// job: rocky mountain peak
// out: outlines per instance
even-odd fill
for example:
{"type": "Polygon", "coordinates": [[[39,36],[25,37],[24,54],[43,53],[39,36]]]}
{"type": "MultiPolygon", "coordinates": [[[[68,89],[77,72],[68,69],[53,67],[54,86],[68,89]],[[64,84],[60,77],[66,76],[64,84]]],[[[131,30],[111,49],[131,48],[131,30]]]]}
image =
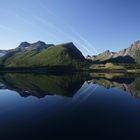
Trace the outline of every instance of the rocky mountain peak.
{"type": "Polygon", "coordinates": [[[107,50],[103,53],[110,53],[110,50],[107,50]]]}
{"type": "Polygon", "coordinates": [[[37,47],[38,45],[38,47],[42,46],[46,47],[48,45],[44,42],[42,41],[38,41],[30,45],[33,45],[37,47]]]}
{"type": "Polygon", "coordinates": [[[53,44],[46,44],[46,43],[42,41],[38,41],[34,43],[23,42],[15,49],[14,50],[19,51],[23,50],[21,51],[30,50],[38,50],[39,51],[48,47],[53,46],[53,44]]]}
{"type": "Polygon", "coordinates": [[[136,41],[135,40],[134,45],[140,45],[140,40],[136,41]]]}
{"type": "Polygon", "coordinates": [[[131,43],[130,49],[140,49],[140,40],[139,40],[137,41],[135,41],[132,45],[131,43]]]}
{"type": "Polygon", "coordinates": [[[26,42],[21,42],[19,46],[17,47],[21,48],[25,48],[31,45],[30,43],[26,42]]]}

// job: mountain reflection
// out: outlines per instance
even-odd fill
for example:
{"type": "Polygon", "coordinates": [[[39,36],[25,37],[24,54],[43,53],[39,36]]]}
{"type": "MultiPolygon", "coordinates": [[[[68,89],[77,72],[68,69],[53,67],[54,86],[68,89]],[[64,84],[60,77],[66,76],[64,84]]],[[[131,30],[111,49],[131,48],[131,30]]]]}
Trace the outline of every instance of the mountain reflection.
{"type": "Polygon", "coordinates": [[[0,76],[0,88],[3,89],[8,89],[13,90],[18,92],[21,96],[26,97],[31,95],[36,97],[41,98],[47,95],[57,95],[68,96],[70,97],[74,95],[77,91],[83,84],[87,77],[80,74],[64,75],[51,75],[33,74],[18,74],[14,73],[12,74],[5,74],[0,76]]]}
{"type": "MultiPolygon", "coordinates": [[[[10,73],[6,73],[8,74],[4,74],[0,75],[0,89],[7,89],[12,90],[17,92],[23,97],[34,96],[39,98],[43,98],[47,95],[59,95],[63,96],[72,97],[82,86],[85,82],[89,84],[98,84],[96,85],[102,86],[108,89],[115,87],[116,87],[125,91],[132,96],[135,96],[136,98],[140,98],[140,76],[136,75],[124,74],[111,74],[93,73],[87,74],[79,73],[68,75],[55,75],[35,74],[30,74],[10,73]]],[[[82,92],[84,95],[86,91],[82,92]]]]}
{"type": "Polygon", "coordinates": [[[91,73],[93,74],[90,74],[92,78],[92,79],[85,82],[90,83],[97,84],[104,87],[108,89],[115,87],[116,87],[125,91],[132,96],[136,96],[135,97],[140,99],[140,75],[134,74],[122,74],[124,73],[118,74],[105,74],[99,73],[101,74],[97,73],[99,74],[95,73],[91,73]]]}

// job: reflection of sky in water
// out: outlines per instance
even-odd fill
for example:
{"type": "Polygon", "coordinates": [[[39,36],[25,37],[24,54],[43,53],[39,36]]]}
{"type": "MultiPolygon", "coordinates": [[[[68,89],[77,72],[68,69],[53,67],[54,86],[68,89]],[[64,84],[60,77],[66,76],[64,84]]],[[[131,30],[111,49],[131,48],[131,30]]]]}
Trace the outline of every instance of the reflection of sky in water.
{"type": "Polygon", "coordinates": [[[58,97],[54,95],[55,96],[47,96],[43,98],[39,99],[37,97],[31,96],[25,98],[20,96],[17,92],[9,90],[0,90],[0,115],[5,115],[7,113],[12,113],[9,115],[15,115],[15,113],[23,113],[32,111],[32,112],[37,110],[38,109],[43,111],[44,110],[49,111],[49,107],[50,108],[52,109],[56,107],[54,106],[60,106],[61,108],[61,104],[67,102],[68,99],[64,97],[64,98],[60,96],[60,98],[58,95],[58,97]]]}
{"type": "Polygon", "coordinates": [[[129,131],[133,133],[130,127],[133,125],[133,130],[138,129],[139,131],[140,125],[139,119],[140,117],[140,100],[136,99],[137,98],[131,96],[126,92],[120,89],[115,87],[116,88],[107,89],[102,86],[95,84],[88,84],[85,82],[79,90],[75,93],[73,97],[70,97],[55,95],[52,96],[48,95],[43,98],[39,99],[37,97],[31,96],[26,97],[21,97],[17,92],[9,90],[0,90],[0,123],[2,130],[0,134],[8,133],[8,135],[16,135],[22,132],[24,134],[28,133],[34,136],[35,134],[41,136],[44,131],[48,131],[52,137],[52,133],[59,133],[59,127],[61,131],[65,131],[65,127],[71,131],[82,131],[85,129],[86,134],[92,130],[97,131],[98,126],[101,130],[104,128],[103,132],[108,130],[105,128],[113,127],[116,132],[119,128],[121,132],[125,132],[129,131]],[[122,126],[123,122],[126,125],[122,126]],[[81,126],[83,124],[84,128],[81,126]]]}

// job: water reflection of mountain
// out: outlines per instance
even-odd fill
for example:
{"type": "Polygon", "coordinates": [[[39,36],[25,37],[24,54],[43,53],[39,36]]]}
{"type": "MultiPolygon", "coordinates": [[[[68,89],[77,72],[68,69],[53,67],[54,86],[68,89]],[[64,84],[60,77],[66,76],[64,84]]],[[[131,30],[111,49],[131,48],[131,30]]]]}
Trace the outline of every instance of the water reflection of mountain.
{"type": "Polygon", "coordinates": [[[128,92],[131,96],[135,96],[135,97],[140,99],[140,77],[139,75],[135,75],[121,74],[97,74],[93,73],[95,74],[91,74],[92,78],[92,80],[88,80],[87,83],[91,83],[100,85],[108,89],[115,87],[117,87],[123,90],[128,92]]]}
{"type": "Polygon", "coordinates": [[[40,98],[44,97],[46,95],[53,95],[72,96],[76,93],[76,91],[80,89],[80,88],[83,84],[87,77],[80,74],[66,75],[57,76],[59,75],[51,75],[33,74],[17,74],[13,73],[15,74],[5,74],[0,76],[0,88],[3,89],[8,89],[13,90],[18,92],[21,96],[26,97],[31,95],[40,98]]]}
{"type": "Polygon", "coordinates": [[[131,96],[136,96],[134,97],[140,98],[140,77],[136,75],[120,74],[101,74],[93,73],[89,75],[80,73],[68,75],[53,75],[33,74],[28,74],[11,73],[7,74],[0,75],[0,89],[7,89],[17,91],[21,96],[25,97],[32,96],[30,95],[35,96],[39,98],[41,98],[47,95],[58,95],[72,97],[82,86],[84,82],[90,83],[97,84],[104,87],[108,89],[115,87],[117,87],[123,90],[128,92],[131,96]]]}

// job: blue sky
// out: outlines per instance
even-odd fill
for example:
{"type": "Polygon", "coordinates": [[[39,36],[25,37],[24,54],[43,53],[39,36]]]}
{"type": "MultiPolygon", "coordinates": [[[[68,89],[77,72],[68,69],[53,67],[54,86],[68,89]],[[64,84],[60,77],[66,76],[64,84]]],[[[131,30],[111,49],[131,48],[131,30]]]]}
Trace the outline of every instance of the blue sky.
{"type": "Polygon", "coordinates": [[[92,55],[102,52],[106,50],[117,51],[128,46],[135,41],[140,39],[140,1],[138,0],[0,0],[0,49],[9,49],[17,47],[21,42],[26,41],[31,43],[40,40],[44,41],[47,43],[52,43],[59,44],[65,42],[73,42],[82,52],[85,55],[89,54],[92,55]]]}

